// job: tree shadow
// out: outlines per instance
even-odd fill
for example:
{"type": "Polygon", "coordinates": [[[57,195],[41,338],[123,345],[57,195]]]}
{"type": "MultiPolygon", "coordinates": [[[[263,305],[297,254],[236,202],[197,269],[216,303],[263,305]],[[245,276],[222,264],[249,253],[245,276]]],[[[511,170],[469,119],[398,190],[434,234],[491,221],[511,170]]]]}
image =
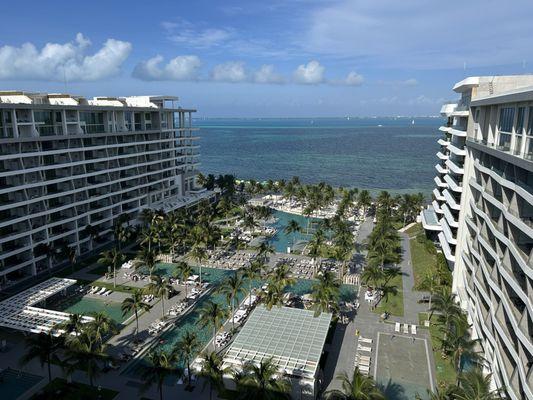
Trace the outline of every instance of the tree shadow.
{"type": "Polygon", "coordinates": [[[386,384],[378,383],[378,387],[382,392],[387,400],[411,400],[405,395],[405,390],[403,386],[389,379],[386,384]]]}

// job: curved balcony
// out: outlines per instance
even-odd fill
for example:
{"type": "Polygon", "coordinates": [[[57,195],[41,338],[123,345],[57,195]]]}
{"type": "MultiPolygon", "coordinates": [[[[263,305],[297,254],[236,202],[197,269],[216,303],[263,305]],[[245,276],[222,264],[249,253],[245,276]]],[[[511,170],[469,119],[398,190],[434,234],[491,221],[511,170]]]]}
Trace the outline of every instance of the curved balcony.
{"type": "Polygon", "coordinates": [[[441,207],[442,211],[443,209],[444,216],[449,226],[453,227],[454,228],[458,228],[459,226],[458,222],[457,221],[450,210],[446,204],[443,204],[441,207]]]}
{"type": "Polygon", "coordinates": [[[445,189],[442,194],[445,200],[449,207],[456,211],[460,211],[460,204],[456,202],[456,201],[453,195],[446,189],[445,189]]]}
{"type": "Polygon", "coordinates": [[[436,213],[441,214],[443,214],[443,212],[440,206],[436,200],[433,200],[432,204],[433,208],[434,209],[436,213]]]}
{"type": "Polygon", "coordinates": [[[441,126],[440,128],[439,126],[439,131],[446,132],[446,133],[451,132],[449,131],[453,128],[445,126],[441,126]]]}
{"type": "Polygon", "coordinates": [[[454,191],[460,193],[462,193],[462,187],[450,174],[444,176],[444,181],[446,185],[454,191]]]}
{"type": "Polygon", "coordinates": [[[441,138],[437,140],[437,143],[440,145],[445,147],[449,145],[450,143],[450,141],[447,141],[441,138]]]}
{"type": "Polygon", "coordinates": [[[467,132],[466,131],[454,128],[450,128],[449,133],[455,136],[461,137],[465,137],[467,136],[467,132]]]}
{"type": "Polygon", "coordinates": [[[438,173],[441,174],[446,174],[448,173],[448,169],[443,168],[441,164],[436,164],[435,167],[438,173]]]}
{"type": "Polygon", "coordinates": [[[454,236],[446,220],[444,218],[439,221],[442,228],[442,231],[448,243],[452,245],[457,245],[457,240],[454,236]]]}
{"type": "Polygon", "coordinates": [[[466,150],[464,148],[462,149],[461,149],[452,144],[451,144],[447,147],[450,152],[458,156],[463,156],[463,158],[466,154],[466,150]]]}
{"type": "MultiPolygon", "coordinates": [[[[437,186],[443,188],[448,188],[448,184],[443,182],[440,177],[439,178],[438,176],[434,178],[434,180],[437,186]]],[[[446,178],[449,175],[445,175],[446,178]]]]}
{"type": "Polygon", "coordinates": [[[437,188],[435,188],[432,193],[436,200],[441,201],[445,201],[445,198],[437,188]]]}
{"type": "Polygon", "coordinates": [[[461,167],[456,164],[452,159],[449,159],[445,161],[445,165],[454,173],[456,174],[463,175],[464,173],[464,168],[461,167]]]}
{"type": "Polygon", "coordinates": [[[455,261],[455,256],[448,242],[445,237],[443,231],[438,234],[439,241],[441,245],[444,254],[447,261],[453,264],[455,261]]]}
{"type": "Polygon", "coordinates": [[[443,160],[447,160],[449,157],[448,155],[444,155],[443,153],[439,151],[437,154],[436,154],[439,159],[443,160]]]}

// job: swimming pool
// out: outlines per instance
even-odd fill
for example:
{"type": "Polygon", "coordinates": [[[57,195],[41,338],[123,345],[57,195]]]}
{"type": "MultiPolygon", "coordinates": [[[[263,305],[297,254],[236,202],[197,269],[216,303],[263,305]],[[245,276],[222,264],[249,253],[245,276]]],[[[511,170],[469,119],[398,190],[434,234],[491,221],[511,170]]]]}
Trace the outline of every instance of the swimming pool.
{"type": "Polygon", "coordinates": [[[16,370],[8,368],[0,373],[0,393],[2,393],[1,398],[7,400],[13,400],[17,399],[43,379],[43,377],[16,370]]]}
{"type": "MultiPolygon", "coordinates": [[[[170,330],[165,332],[160,336],[161,342],[156,345],[158,350],[171,351],[174,346],[181,338],[186,331],[194,331],[197,335],[202,349],[209,342],[212,336],[212,329],[210,326],[202,328],[197,324],[200,317],[200,311],[206,302],[211,301],[219,304],[225,308],[228,307],[225,296],[214,290],[203,297],[197,302],[191,311],[176,321],[174,326],[170,330]]],[[[203,280],[212,283],[213,286],[218,286],[226,278],[237,271],[235,271],[203,267],[202,272],[203,280]]],[[[298,279],[294,285],[287,287],[285,291],[294,293],[298,295],[303,295],[311,292],[311,288],[314,282],[310,280],[298,279]]],[[[357,287],[350,285],[341,285],[341,299],[345,301],[350,301],[356,298],[357,292],[357,287]]],[[[123,373],[132,377],[137,377],[142,374],[142,370],[145,360],[141,359],[130,365],[123,373]]],[[[172,273],[174,268],[174,264],[158,264],[156,270],[161,274],[167,275],[172,273]]],[[[248,292],[249,286],[248,282],[244,283],[243,290],[238,296],[238,302],[242,301],[245,296],[248,292]]],[[[265,282],[260,280],[254,280],[251,287],[258,288],[265,282]]],[[[199,271],[196,267],[194,271],[199,271]]]]}
{"type": "Polygon", "coordinates": [[[277,252],[287,253],[287,247],[294,247],[295,244],[301,244],[309,240],[310,236],[305,233],[307,229],[308,221],[310,221],[311,226],[308,232],[313,233],[312,226],[321,220],[314,218],[308,218],[300,215],[292,214],[276,210],[273,210],[273,215],[277,220],[276,222],[269,225],[276,229],[277,233],[268,240],[274,247],[277,252]],[[292,219],[298,222],[303,231],[289,234],[285,234],[284,230],[292,219]]]}
{"type": "Polygon", "coordinates": [[[122,323],[131,316],[132,312],[122,316],[121,303],[104,299],[98,299],[86,297],[72,297],[50,308],[70,313],[88,315],[92,313],[103,312],[116,322],[118,323],[122,323]]]}

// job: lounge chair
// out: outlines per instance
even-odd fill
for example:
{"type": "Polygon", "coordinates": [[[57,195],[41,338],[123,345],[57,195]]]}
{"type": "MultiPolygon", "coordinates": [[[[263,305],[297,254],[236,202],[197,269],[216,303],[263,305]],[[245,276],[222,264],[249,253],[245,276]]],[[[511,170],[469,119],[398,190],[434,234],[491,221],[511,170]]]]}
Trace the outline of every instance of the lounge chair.
{"type": "Polygon", "coordinates": [[[404,334],[408,334],[409,332],[409,326],[408,324],[404,324],[403,327],[403,332],[404,334]]]}
{"type": "Polygon", "coordinates": [[[411,334],[416,335],[417,333],[417,329],[416,325],[412,324],[414,325],[411,325],[411,334]]]}
{"type": "Polygon", "coordinates": [[[358,364],[360,366],[366,366],[366,367],[370,366],[370,360],[368,359],[359,359],[358,364]]]}
{"type": "Polygon", "coordinates": [[[360,371],[365,373],[369,373],[370,368],[368,367],[370,366],[358,365],[358,367],[360,371]]]}
{"type": "Polygon", "coordinates": [[[373,351],[372,350],[371,347],[361,346],[363,345],[358,345],[358,351],[369,352],[373,351]]]}
{"type": "Polygon", "coordinates": [[[401,323],[397,322],[395,324],[395,332],[399,333],[400,331],[400,324],[401,323]]]}
{"type": "Polygon", "coordinates": [[[359,341],[363,342],[361,343],[366,343],[370,344],[374,341],[371,339],[365,338],[363,337],[359,337],[359,341]]]}

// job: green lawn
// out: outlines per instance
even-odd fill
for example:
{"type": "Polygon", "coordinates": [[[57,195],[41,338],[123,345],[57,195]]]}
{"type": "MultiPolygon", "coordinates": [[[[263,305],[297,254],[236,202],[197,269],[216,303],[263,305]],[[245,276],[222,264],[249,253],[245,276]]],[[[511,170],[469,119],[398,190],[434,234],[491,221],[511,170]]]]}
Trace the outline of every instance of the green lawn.
{"type": "Polygon", "coordinates": [[[95,399],[110,400],[115,398],[118,394],[118,392],[103,388],[98,389],[98,386],[94,387],[80,383],[75,382],[69,383],[64,379],[60,378],[55,378],[49,384],[45,386],[43,390],[32,397],[31,400],[53,400],[57,399],[76,400],[90,400],[95,399]]]}
{"type": "Polygon", "coordinates": [[[415,237],[410,239],[410,244],[411,258],[414,276],[415,288],[420,289],[421,282],[427,275],[437,264],[437,254],[429,251],[428,246],[425,242],[421,242],[415,237]]]}
{"type": "MultiPolygon", "coordinates": [[[[431,337],[431,342],[435,363],[437,385],[441,387],[448,384],[455,384],[456,382],[457,374],[454,367],[449,359],[443,359],[441,351],[442,333],[436,317],[432,317],[429,329],[431,337]]],[[[425,321],[428,317],[427,313],[420,313],[419,318],[422,326],[424,319],[425,321]]]]}
{"type": "Polygon", "coordinates": [[[415,224],[405,231],[405,233],[409,235],[411,237],[416,236],[424,231],[422,225],[420,224],[415,224]]]}
{"type": "Polygon", "coordinates": [[[402,275],[401,275],[394,278],[390,283],[391,284],[397,286],[398,290],[398,294],[389,296],[388,300],[382,300],[379,304],[373,311],[376,313],[381,314],[386,311],[392,315],[401,317],[404,315],[403,294],[403,284],[402,275]]]}

